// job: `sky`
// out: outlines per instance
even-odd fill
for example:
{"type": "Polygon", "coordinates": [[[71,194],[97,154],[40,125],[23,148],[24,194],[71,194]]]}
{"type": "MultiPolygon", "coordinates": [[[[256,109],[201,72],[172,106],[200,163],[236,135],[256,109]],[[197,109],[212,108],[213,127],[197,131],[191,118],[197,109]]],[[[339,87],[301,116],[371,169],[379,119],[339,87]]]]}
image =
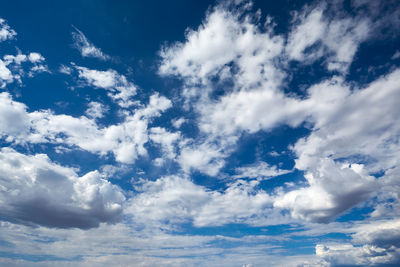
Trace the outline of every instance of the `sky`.
{"type": "Polygon", "coordinates": [[[392,0],[274,1],[248,0],[204,1],[111,1],[107,0],[65,1],[3,1],[0,13],[0,266],[356,266],[400,266],[400,2],[392,0]]]}

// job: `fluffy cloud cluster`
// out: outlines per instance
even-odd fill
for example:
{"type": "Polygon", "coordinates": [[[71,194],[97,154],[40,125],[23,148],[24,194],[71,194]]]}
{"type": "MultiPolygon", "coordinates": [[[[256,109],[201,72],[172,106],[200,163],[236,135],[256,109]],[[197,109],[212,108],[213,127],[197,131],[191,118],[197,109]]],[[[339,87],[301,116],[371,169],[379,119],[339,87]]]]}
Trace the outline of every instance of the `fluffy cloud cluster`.
{"type": "Polygon", "coordinates": [[[135,161],[139,155],[146,155],[147,152],[143,145],[149,140],[148,134],[148,126],[149,120],[160,115],[160,113],[170,107],[171,103],[168,99],[157,94],[151,96],[148,105],[135,111],[133,114],[126,116],[125,120],[118,124],[105,127],[101,127],[96,124],[95,120],[84,116],[78,117],[74,117],[67,115],[58,115],[54,114],[50,111],[36,111],[29,113],[26,106],[19,102],[14,101],[9,94],[4,92],[0,94],[0,111],[2,111],[2,119],[0,123],[0,133],[8,142],[23,143],[29,142],[34,143],[58,143],[62,145],[76,146],[87,151],[104,155],[110,152],[114,154],[117,161],[125,163],[131,163],[135,161]]]}
{"type": "Polygon", "coordinates": [[[12,29],[10,27],[6,22],[4,19],[0,18],[0,42],[1,42],[12,39],[18,34],[12,29]]]}
{"type": "Polygon", "coordinates": [[[92,86],[97,89],[104,89],[108,91],[108,95],[117,103],[122,107],[127,108],[135,104],[137,102],[132,101],[131,97],[135,95],[137,89],[135,85],[127,80],[125,76],[118,73],[114,70],[110,69],[106,71],[95,70],[89,69],[85,67],[76,66],[78,73],[79,77],[85,82],[87,86],[92,86]]]}
{"type": "Polygon", "coordinates": [[[288,38],[288,43],[285,49],[289,58],[304,63],[310,63],[322,57],[325,57],[325,63],[328,70],[336,70],[342,72],[346,71],[351,63],[360,43],[365,40],[368,36],[371,23],[367,18],[343,18],[332,20],[327,19],[328,16],[324,15],[324,7],[322,6],[307,11],[306,7],[295,19],[295,23],[288,38]]]}
{"type": "Polygon", "coordinates": [[[187,31],[186,42],[174,44],[160,53],[163,59],[160,69],[161,74],[177,75],[183,79],[185,89],[181,92],[184,97],[200,96],[192,103],[198,113],[200,130],[206,135],[205,142],[181,150],[179,157],[183,169],[194,168],[210,175],[216,175],[231,151],[228,147],[232,146],[243,132],[270,131],[280,125],[288,125],[294,128],[306,123],[311,133],[308,137],[299,140],[292,148],[297,157],[295,168],[304,171],[308,186],[288,192],[283,192],[275,198],[274,207],[289,210],[293,218],[322,222],[328,221],[374,194],[379,193],[380,184],[389,179],[385,176],[378,182],[374,174],[389,171],[399,164],[397,135],[399,135],[397,109],[400,90],[399,71],[395,71],[373,82],[365,88],[352,88],[344,82],[342,76],[335,76],[308,88],[305,97],[284,94],[284,68],[292,60],[311,63],[318,58],[325,57],[327,71],[336,70],[345,71],[351,63],[360,43],[369,36],[368,18],[323,16],[327,5],[320,5],[313,8],[308,7],[296,15],[290,32],[286,40],[284,36],[276,35],[270,28],[262,32],[259,25],[252,23],[258,19],[252,15],[227,11],[223,6],[216,7],[197,30],[187,31]],[[222,86],[223,79],[233,81],[233,86],[216,100],[213,96],[213,91],[222,86]],[[215,76],[222,81],[215,83],[215,76]],[[231,140],[222,142],[217,140],[231,140]]]}
{"type": "Polygon", "coordinates": [[[356,229],[356,233],[352,235],[352,243],[344,243],[318,244],[316,247],[316,255],[325,261],[323,265],[330,266],[396,266],[400,261],[400,248],[399,244],[400,238],[400,223],[398,219],[396,220],[384,221],[380,221],[362,225],[356,229]]]}
{"type": "Polygon", "coordinates": [[[5,88],[7,84],[11,83],[15,81],[19,82],[19,84],[23,84],[21,78],[25,76],[31,77],[38,73],[45,72],[50,72],[45,62],[45,58],[41,54],[36,52],[32,52],[26,55],[19,52],[17,55],[4,55],[2,60],[0,58],[0,88],[5,88]],[[31,64],[28,69],[23,66],[27,62],[31,64]]]}
{"type": "Polygon", "coordinates": [[[336,82],[327,82],[316,85],[309,89],[310,97],[307,101],[311,101],[310,109],[314,125],[313,132],[307,137],[298,141],[293,148],[297,155],[296,168],[306,171],[306,178],[310,187],[291,192],[277,205],[281,207],[290,207],[297,216],[301,209],[300,216],[311,219],[316,216],[323,220],[336,215],[368,197],[369,193],[380,193],[383,184],[390,183],[395,184],[392,175],[385,175],[378,180],[371,175],[381,172],[390,174],[400,161],[399,154],[400,148],[396,139],[400,135],[399,120],[396,110],[399,104],[400,88],[400,71],[396,70],[390,74],[375,81],[366,88],[349,90],[350,88],[336,82]],[[314,207],[310,203],[316,203],[314,207]]]}
{"type": "MultiPolygon", "coordinates": [[[[160,53],[161,61],[158,72],[164,76],[175,76],[182,80],[182,89],[172,101],[156,93],[151,95],[147,105],[133,99],[138,88],[125,76],[112,69],[100,70],[74,65],[59,69],[82,86],[105,90],[116,105],[122,121],[105,126],[98,123],[113,103],[102,103],[91,98],[84,115],[74,116],[43,110],[30,111],[26,105],[15,100],[9,92],[0,92],[0,138],[4,144],[25,149],[27,144],[57,144],[60,149],[82,149],[103,157],[111,154],[118,165],[103,165],[100,170],[80,175],[78,170],[56,164],[43,154],[22,153],[10,148],[0,149],[0,221],[0,226],[7,230],[4,240],[12,240],[9,229],[41,224],[38,236],[53,235],[48,228],[95,228],[84,237],[104,250],[83,255],[88,263],[109,262],[116,258],[101,255],[105,252],[114,256],[116,249],[99,243],[118,242],[109,236],[99,238],[100,234],[118,233],[121,254],[117,258],[129,264],[134,259],[141,260],[135,249],[142,246],[146,249],[146,260],[154,260],[154,256],[175,254],[176,258],[164,260],[166,264],[188,264],[197,262],[180,260],[179,256],[189,256],[187,248],[196,247],[195,255],[211,255],[216,259],[223,249],[207,242],[225,242],[228,238],[218,236],[198,237],[165,235],[169,231],[179,231],[182,225],[189,224],[198,228],[231,224],[262,226],[278,224],[296,224],[314,229],[304,233],[318,232],[316,225],[330,222],[357,205],[365,205],[372,210],[366,217],[370,221],[355,223],[351,226],[331,223],[337,228],[321,231],[325,233],[346,233],[351,239],[317,244],[315,257],[309,265],[328,266],[399,264],[400,258],[398,215],[400,211],[400,122],[398,108],[400,104],[400,70],[394,67],[385,74],[364,85],[346,82],[346,76],[361,43],[371,37],[374,25],[386,25],[375,16],[350,16],[345,12],[333,14],[326,3],[307,6],[295,14],[286,34],[276,34],[271,17],[262,26],[260,13],[250,14],[251,6],[247,1],[238,1],[240,6],[230,10],[228,5],[221,4],[208,12],[205,21],[195,30],[186,30],[186,40],[163,47],[160,53]],[[263,132],[268,133],[281,126],[306,130],[307,135],[295,141],[287,149],[286,159],[295,161],[293,170],[282,170],[265,159],[232,169],[236,173],[229,177],[221,172],[242,136],[263,132]],[[138,158],[156,154],[152,149],[158,147],[161,157],[148,159],[156,167],[177,166],[174,175],[153,177],[147,180],[131,177],[135,188],[127,200],[120,188],[102,178],[132,169],[138,158]],[[323,69],[326,78],[303,88],[287,88],[298,66],[314,66],[323,69]],[[279,176],[293,171],[305,178],[273,188],[267,193],[263,188],[264,184],[277,181],[279,176]],[[197,184],[192,174],[196,171],[211,176],[224,186],[215,190],[197,184]],[[154,120],[174,105],[174,110],[189,112],[188,117],[169,117],[165,120],[154,120]],[[134,241],[136,248],[130,244],[133,232],[138,235],[134,241]],[[120,221],[124,214],[124,224],[106,225],[120,221]],[[196,128],[185,133],[185,126],[196,128]],[[146,236],[156,234],[149,242],[146,236]]],[[[0,87],[5,88],[14,81],[20,81],[26,70],[21,67],[25,63],[32,64],[27,76],[48,70],[40,53],[19,54],[5,55],[0,61],[0,87]]],[[[74,45],[84,57],[93,57],[105,60],[111,58],[91,43],[80,30],[73,32],[74,45]]],[[[56,241],[50,254],[59,256],[64,247],[71,248],[80,233],[70,231],[56,241]]],[[[13,39],[16,34],[4,21],[0,20],[0,41],[13,39]]],[[[265,247],[259,246],[246,260],[265,257],[265,247]]],[[[247,249],[234,246],[228,254],[237,255],[247,249]]],[[[352,5],[363,6],[362,1],[352,1],[352,5]]],[[[230,237],[229,242],[244,242],[230,237]]],[[[280,240],[292,238],[288,233],[280,240]]]]}
{"type": "Polygon", "coordinates": [[[1,148],[0,153],[0,216],[1,220],[30,225],[40,225],[51,227],[70,228],[68,227],[87,228],[96,227],[102,222],[116,222],[121,218],[122,210],[122,204],[125,198],[120,189],[116,186],[101,178],[98,172],[89,172],[80,178],[74,169],[61,166],[52,162],[45,154],[39,154],[30,156],[22,154],[10,148],[1,148]]]}
{"type": "Polygon", "coordinates": [[[197,185],[188,179],[175,176],[170,176],[161,178],[153,182],[148,180],[136,188],[141,193],[133,198],[127,208],[127,212],[132,215],[135,222],[140,222],[147,226],[156,226],[164,228],[174,227],[177,223],[192,222],[196,227],[209,226],[217,226],[229,223],[244,223],[256,225],[264,224],[267,217],[271,210],[267,208],[272,206],[272,198],[263,191],[256,188],[259,182],[255,181],[247,181],[239,180],[231,184],[225,191],[221,192],[208,190],[207,188],[197,185]]]}

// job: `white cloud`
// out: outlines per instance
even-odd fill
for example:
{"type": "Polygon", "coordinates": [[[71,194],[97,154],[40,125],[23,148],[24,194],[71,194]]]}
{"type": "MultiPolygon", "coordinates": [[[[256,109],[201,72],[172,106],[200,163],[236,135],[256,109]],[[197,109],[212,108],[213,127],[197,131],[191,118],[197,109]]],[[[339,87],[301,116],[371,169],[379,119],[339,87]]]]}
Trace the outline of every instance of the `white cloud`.
{"type": "Polygon", "coordinates": [[[158,127],[154,127],[150,129],[150,132],[149,137],[151,141],[157,144],[161,145],[163,152],[164,157],[168,158],[173,159],[176,157],[175,147],[177,142],[180,141],[181,137],[180,132],[175,132],[173,133],[168,131],[164,128],[158,127]]]}
{"type": "Polygon", "coordinates": [[[29,61],[33,63],[36,63],[44,61],[45,59],[42,55],[36,52],[31,52],[28,56],[29,61]]]}
{"type": "Polygon", "coordinates": [[[271,166],[267,163],[263,161],[255,163],[255,164],[243,167],[239,167],[235,169],[236,173],[233,177],[234,178],[250,178],[255,179],[253,178],[264,179],[268,179],[281,175],[286,174],[291,172],[291,170],[285,170],[279,169],[275,166],[271,166]]]}
{"type": "Polygon", "coordinates": [[[391,266],[397,266],[400,262],[400,222],[397,218],[393,220],[375,221],[366,223],[362,223],[354,228],[355,232],[352,236],[351,243],[318,244],[316,247],[316,255],[324,260],[331,265],[336,266],[382,266],[388,265],[391,266]]]}
{"type": "Polygon", "coordinates": [[[28,59],[27,55],[26,55],[19,53],[18,54],[14,56],[15,55],[4,55],[4,61],[6,65],[8,65],[12,63],[19,65],[23,62],[26,62],[28,59]]]}
{"type": "Polygon", "coordinates": [[[31,67],[29,68],[28,75],[29,77],[33,77],[37,73],[46,72],[50,72],[46,64],[44,63],[45,59],[40,53],[34,52],[27,55],[23,54],[19,50],[17,55],[3,55],[4,62],[0,58],[0,81],[1,87],[5,87],[7,83],[12,83],[15,79],[22,85],[21,77],[25,76],[26,72],[25,68],[24,68],[22,63],[29,62],[31,63],[31,67]]]}
{"type": "Polygon", "coordinates": [[[148,181],[136,189],[142,192],[132,199],[130,204],[126,211],[132,215],[134,221],[143,223],[145,226],[174,227],[174,224],[188,221],[209,198],[209,195],[206,189],[193,183],[186,179],[172,176],[158,179],[154,182],[148,181]]]}
{"type": "Polygon", "coordinates": [[[192,170],[198,170],[208,175],[212,176],[216,176],[219,172],[219,171],[225,164],[224,160],[227,156],[217,145],[208,143],[206,142],[198,144],[191,144],[190,141],[187,145],[186,142],[181,149],[177,160],[184,172],[188,173],[192,170]]]}
{"type": "Polygon", "coordinates": [[[254,225],[264,225],[272,222],[267,218],[274,214],[271,209],[272,205],[271,197],[262,190],[258,190],[254,187],[258,186],[258,181],[245,181],[239,180],[231,184],[223,193],[215,191],[211,192],[211,200],[202,207],[198,215],[194,219],[193,224],[198,227],[210,225],[223,225],[229,223],[240,223],[254,225]],[[236,203],[233,206],[232,203],[236,203]]]}
{"type": "Polygon", "coordinates": [[[0,88],[4,88],[5,87],[7,83],[11,83],[12,82],[14,78],[11,72],[7,67],[5,63],[0,59],[0,88]]]}
{"type": "Polygon", "coordinates": [[[226,135],[235,134],[239,131],[247,131],[253,133],[263,130],[270,130],[284,123],[296,128],[308,116],[306,103],[296,99],[287,97],[282,92],[276,92],[263,88],[257,90],[236,92],[222,97],[218,103],[212,103],[206,104],[201,107],[201,121],[200,128],[205,132],[217,133],[226,135]]]}
{"type": "Polygon", "coordinates": [[[331,160],[325,159],[315,162],[316,167],[304,175],[310,187],[307,187],[294,190],[284,194],[283,196],[278,196],[274,203],[275,208],[286,209],[291,210],[291,216],[297,219],[314,221],[319,222],[327,222],[333,219],[338,215],[362,201],[366,200],[376,188],[377,184],[374,177],[369,176],[362,172],[362,165],[356,165],[346,166],[342,164],[336,164],[331,160]]]}
{"type": "Polygon", "coordinates": [[[288,98],[277,89],[285,76],[283,71],[275,65],[284,49],[284,37],[275,34],[270,30],[263,32],[260,25],[253,24],[257,17],[250,14],[245,15],[227,11],[221,5],[211,11],[197,31],[191,30],[186,33],[186,43],[177,43],[169,47],[164,47],[161,53],[163,60],[159,70],[162,75],[176,75],[182,78],[184,82],[182,95],[186,100],[186,104],[191,103],[199,116],[199,127],[204,137],[202,141],[189,142],[182,147],[178,160],[182,168],[187,172],[191,170],[198,170],[206,174],[215,176],[224,165],[224,160],[233,150],[234,145],[243,131],[257,132],[262,129],[268,130],[285,122],[295,127],[303,121],[306,113],[300,102],[294,98],[288,98]],[[233,82],[227,93],[216,100],[210,98],[214,89],[213,82],[217,77],[220,83],[227,81],[233,82]]]}
{"type": "Polygon", "coordinates": [[[356,228],[356,233],[352,235],[353,243],[360,244],[372,244],[381,247],[386,248],[390,248],[394,246],[400,249],[400,219],[394,219],[392,220],[380,220],[362,224],[356,228]]]}
{"type": "Polygon", "coordinates": [[[28,113],[25,105],[12,100],[11,96],[7,93],[0,93],[0,104],[0,134],[5,137],[9,142],[13,142],[21,144],[28,143],[55,143],[74,147],[75,146],[88,151],[102,155],[112,152],[117,161],[125,163],[132,163],[136,160],[138,156],[143,156],[147,154],[144,144],[149,140],[147,127],[150,120],[154,117],[160,116],[160,114],[171,106],[171,102],[167,99],[156,94],[151,96],[148,105],[139,109],[133,114],[129,114],[124,121],[118,124],[102,128],[98,126],[94,120],[84,116],[78,117],[74,117],[67,115],[56,115],[49,111],[36,111],[28,113]]]}
{"type": "Polygon", "coordinates": [[[396,51],[391,58],[393,60],[400,58],[400,51],[396,51]]]}
{"type": "Polygon", "coordinates": [[[10,27],[6,22],[4,19],[0,18],[0,42],[2,42],[8,40],[14,39],[17,34],[14,30],[10,28],[10,27]]]}
{"type": "Polygon", "coordinates": [[[110,69],[106,71],[102,71],[89,69],[84,67],[76,66],[75,67],[78,71],[79,77],[85,81],[88,86],[94,86],[95,88],[99,88],[104,89],[108,91],[108,96],[118,103],[121,107],[126,108],[130,107],[137,103],[131,99],[136,93],[137,89],[135,85],[127,80],[125,76],[118,73],[114,70],[110,69]]]}
{"type": "Polygon", "coordinates": [[[5,222],[0,223],[2,241],[7,242],[8,246],[3,246],[3,252],[12,254],[14,259],[0,258],[0,264],[10,266],[108,266],[113,265],[117,262],[122,265],[132,265],[132,261],[138,266],[215,266],[244,264],[251,263],[255,266],[262,266],[267,262],[274,266],[297,266],[288,263],[292,261],[292,257],[282,257],[274,255],[274,249],[279,247],[271,244],[271,242],[282,240],[281,237],[250,235],[239,237],[232,237],[220,235],[180,235],[167,233],[156,229],[149,231],[135,228],[134,222],[111,224],[102,224],[98,227],[85,230],[77,229],[53,229],[42,227],[32,228],[5,222]],[[43,251],[46,251],[47,259],[42,258],[43,251]],[[31,257],[38,261],[30,261],[31,257]]]}
{"type": "Polygon", "coordinates": [[[119,188],[102,179],[97,171],[91,172],[81,177],[77,175],[75,170],[52,163],[46,155],[40,154],[29,156],[19,153],[10,148],[1,148],[0,153],[0,189],[2,193],[0,199],[0,217],[4,220],[31,225],[37,224],[52,227],[66,228],[70,227],[87,228],[98,226],[100,222],[114,222],[120,219],[122,211],[122,203],[125,199],[119,188]]]}
{"type": "Polygon", "coordinates": [[[294,128],[306,122],[311,131],[309,136],[298,141],[293,149],[297,156],[295,168],[304,171],[309,186],[276,196],[275,208],[289,209],[294,218],[315,221],[328,221],[375,194],[381,189],[372,174],[395,167],[399,162],[396,138],[399,134],[397,110],[399,96],[400,72],[395,70],[386,77],[378,79],[365,88],[350,88],[339,75],[310,87],[304,99],[286,95],[282,91],[283,68],[287,62],[280,65],[275,61],[286,53],[291,59],[304,61],[324,57],[329,67],[344,74],[351,63],[360,43],[369,36],[369,20],[361,17],[324,17],[325,6],[318,6],[313,9],[306,9],[295,19],[285,47],[284,38],[274,34],[271,30],[262,32],[251,21],[252,16],[245,14],[241,17],[219,6],[212,10],[197,31],[188,31],[185,42],[172,45],[161,52],[163,60],[159,70],[161,74],[176,75],[184,80],[183,96],[192,99],[197,113],[202,140],[189,141],[181,147],[178,161],[184,171],[197,170],[212,176],[216,176],[242,133],[247,132],[269,131],[280,125],[288,125],[294,128]],[[211,80],[222,76],[232,80],[233,88],[215,100],[209,96],[217,86],[211,80]],[[361,157],[368,158],[367,162],[358,161],[361,157]]]}
{"type": "Polygon", "coordinates": [[[172,120],[172,124],[175,128],[179,129],[182,125],[183,124],[188,121],[182,117],[181,118],[172,120]]]}
{"type": "MultiPolygon", "coordinates": [[[[382,185],[388,182],[390,175],[381,177],[378,182],[371,174],[388,171],[399,164],[398,152],[400,148],[396,139],[400,133],[399,120],[397,113],[400,96],[400,71],[396,70],[385,77],[378,79],[363,89],[354,88],[352,91],[340,81],[333,80],[316,85],[309,89],[310,98],[304,101],[310,101],[311,120],[314,124],[312,133],[307,137],[299,140],[293,148],[297,155],[295,168],[304,170],[309,187],[289,192],[274,204],[278,207],[290,209],[294,217],[319,221],[330,220],[345,210],[368,198],[371,193],[376,194],[382,190],[382,185]]],[[[392,187],[385,187],[385,192],[394,192],[395,188],[392,181],[392,187]]]]}
{"type": "Polygon", "coordinates": [[[74,47],[79,50],[79,51],[83,57],[90,57],[97,58],[102,60],[106,60],[110,58],[111,57],[105,54],[98,48],[93,45],[80,30],[75,27],[74,26],[75,32],[72,32],[72,36],[74,41],[74,47]]]}
{"type": "Polygon", "coordinates": [[[227,189],[222,192],[208,190],[204,187],[195,184],[186,178],[182,178],[175,176],[171,176],[158,179],[154,182],[150,181],[144,181],[142,185],[136,189],[141,193],[131,199],[131,203],[127,208],[127,213],[132,215],[134,221],[139,222],[148,227],[160,227],[164,229],[174,228],[178,224],[187,222],[191,222],[198,227],[223,225],[229,223],[244,223],[256,225],[263,225],[271,221],[267,219],[271,214],[272,198],[263,191],[255,188],[258,184],[257,180],[249,182],[239,180],[229,185],[227,189]]]}
{"type": "MultiPolygon", "coordinates": [[[[122,121],[114,125],[100,126],[96,122],[107,109],[99,102],[90,102],[84,116],[78,117],[56,114],[49,110],[28,112],[28,107],[16,101],[7,93],[0,93],[0,136],[11,145],[24,145],[28,143],[53,143],[59,151],[80,148],[102,156],[112,153],[120,166],[104,165],[101,170],[79,175],[77,170],[54,163],[45,155],[25,155],[5,147],[0,152],[0,215],[1,240],[8,242],[4,249],[11,255],[42,255],[43,251],[60,261],[39,262],[38,265],[111,265],[116,262],[123,264],[164,265],[261,265],[291,266],[292,261],[317,266],[397,264],[400,260],[398,220],[374,221],[378,218],[398,216],[400,210],[399,157],[400,122],[398,118],[400,71],[396,70],[362,88],[346,84],[343,77],[334,77],[308,88],[302,98],[287,94],[282,91],[288,60],[310,63],[323,57],[328,70],[336,70],[343,76],[351,63],[360,43],[368,37],[368,20],[343,18],[333,19],[324,16],[324,7],[304,11],[296,19],[287,38],[257,24],[257,15],[240,14],[225,10],[222,5],[212,10],[197,31],[188,30],[185,42],[163,48],[160,74],[176,75],[184,79],[182,96],[191,101],[197,116],[194,120],[199,128],[199,135],[187,140],[181,132],[151,125],[153,119],[172,106],[171,101],[157,94],[151,95],[148,106],[132,101],[136,86],[114,70],[98,71],[79,66],[67,67],[62,64],[60,71],[67,74],[77,71],[83,84],[106,90],[111,98],[124,108],[122,121]],[[300,139],[291,148],[296,158],[295,168],[304,172],[306,181],[296,184],[292,181],[268,194],[259,187],[262,180],[290,172],[262,162],[236,168],[235,180],[218,191],[197,184],[189,178],[192,170],[217,177],[242,134],[270,131],[281,125],[296,127],[304,123],[310,132],[309,136],[300,139]],[[312,230],[297,231],[297,236],[330,232],[351,233],[352,239],[345,243],[317,244],[316,255],[277,259],[263,241],[272,238],[263,236],[238,238],[214,236],[169,235],[162,231],[178,230],[182,223],[189,223],[196,227],[219,226],[232,223],[260,226],[291,223],[303,223],[312,230]],[[139,157],[148,155],[146,144],[160,145],[163,157],[152,160],[160,167],[166,159],[176,160],[182,167],[183,177],[175,176],[162,177],[154,181],[142,180],[132,198],[126,201],[119,188],[104,179],[123,171],[139,157]],[[329,224],[320,227],[308,222],[328,222],[372,196],[376,198],[368,223],[329,224]],[[100,228],[83,231],[77,229],[52,231],[49,227],[73,227],[88,228],[96,226],[100,228]],[[121,218],[124,206],[126,219],[122,224],[108,225],[101,222],[114,222],[121,218]],[[226,90],[223,95],[213,96],[215,88],[226,90]],[[231,246],[214,246],[229,239],[231,246]],[[42,226],[29,229],[16,223],[42,226]],[[377,173],[383,174],[378,180],[373,176],[377,173]],[[254,243],[246,240],[263,240],[254,243]],[[249,242],[247,246],[237,245],[249,242]]],[[[17,79],[11,67],[28,61],[35,64],[31,71],[45,70],[44,59],[39,53],[6,55],[0,63],[0,78],[5,85],[17,79]]],[[[73,35],[78,49],[84,57],[108,58],[78,30],[73,35]]],[[[187,120],[180,118],[170,122],[177,130],[187,120]]],[[[17,263],[0,259],[0,263],[30,265],[22,259],[17,263]]],[[[273,244],[282,251],[284,245],[273,244]]]]}
{"type": "Polygon", "coordinates": [[[95,119],[104,117],[104,115],[108,110],[108,108],[106,106],[99,102],[98,102],[93,101],[88,103],[88,108],[85,113],[90,118],[95,119]]]}
{"type": "Polygon", "coordinates": [[[36,65],[32,67],[31,68],[28,74],[29,77],[32,77],[37,73],[47,72],[50,73],[50,71],[46,65],[39,64],[41,65],[36,65]]]}
{"type": "Polygon", "coordinates": [[[7,138],[7,140],[12,141],[14,137],[21,136],[25,139],[29,132],[30,122],[26,111],[27,107],[23,103],[13,101],[11,97],[8,93],[4,92],[0,94],[0,114],[1,118],[0,123],[0,135],[7,138]]]}
{"type": "Polygon", "coordinates": [[[16,55],[6,55],[3,57],[6,65],[12,64],[13,63],[17,65],[21,65],[24,62],[28,61],[33,64],[38,65],[44,61],[45,61],[45,59],[41,54],[36,52],[32,52],[27,55],[23,54],[20,52],[16,55]]]}
{"type": "Polygon", "coordinates": [[[325,32],[326,28],[326,23],[322,21],[323,15],[323,7],[318,7],[307,14],[301,13],[297,19],[297,22],[291,31],[288,39],[288,43],[286,47],[287,53],[291,59],[298,60],[305,60],[304,50],[314,44],[321,39],[325,32]]]}
{"type": "MultiPolygon", "coordinates": [[[[282,52],[283,44],[283,39],[279,36],[273,36],[270,32],[262,33],[257,26],[249,22],[253,19],[252,15],[248,15],[243,19],[239,19],[240,14],[235,14],[217,6],[207,17],[203,23],[196,31],[191,30],[186,33],[186,43],[177,43],[168,48],[164,48],[161,53],[163,60],[159,70],[161,74],[177,75],[185,78],[185,83],[192,86],[201,83],[207,84],[208,79],[218,74],[229,78],[235,72],[229,64],[232,63],[239,68],[237,75],[239,77],[234,86],[240,88],[244,86],[249,87],[253,86],[261,81],[267,84],[272,85],[278,80],[282,79],[282,73],[273,67],[272,60],[282,52]]],[[[207,90],[207,88],[198,88],[198,90],[207,90]]]]}
{"type": "Polygon", "coordinates": [[[350,18],[330,18],[330,15],[324,14],[326,5],[322,4],[311,10],[305,8],[295,19],[291,31],[288,38],[288,43],[286,47],[286,52],[290,59],[300,61],[303,63],[308,62],[312,62],[319,58],[326,57],[327,70],[337,70],[341,72],[346,72],[351,63],[360,43],[366,39],[370,33],[371,23],[368,19],[356,17],[350,18]]]}
{"type": "Polygon", "coordinates": [[[59,72],[64,74],[69,75],[73,72],[72,68],[63,64],[61,66],[60,64],[59,71],[59,72]]]}

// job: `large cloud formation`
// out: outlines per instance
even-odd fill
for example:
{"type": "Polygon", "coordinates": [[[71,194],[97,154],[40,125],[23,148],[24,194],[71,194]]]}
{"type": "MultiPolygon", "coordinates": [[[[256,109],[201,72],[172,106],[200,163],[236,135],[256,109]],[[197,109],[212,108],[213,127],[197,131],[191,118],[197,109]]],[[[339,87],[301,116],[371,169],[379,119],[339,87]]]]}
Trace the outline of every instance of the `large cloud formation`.
{"type": "MultiPolygon", "coordinates": [[[[84,258],[83,264],[109,263],[116,259],[128,264],[135,260],[145,265],[157,262],[159,255],[174,256],[162,258],[164,264],[205,264],[196,257],[212,256],[208,263],[216,265],[235,260],[262,264],[270,260],[266,254],[299,236],[313,243],[315,254],[310,260],[299,258],[269,261],[275,265],[342,266],[373,266],[399,263],[400,165],[400,70],[395,64],[362,84],[348,79],[361,44],[385,33],[389,35],[396,29],[388,29],[389,24],[400,25],[398,11],[390,9],[390,4],[379,6],[363,1],[351,1],[350,5],[355,14],[346,11],[340,1],[309,4],[293,14],[286,33],[276,33],[273,18],[267,17],[263,24],[260,12],[253,12],[250,1],[228,1],[210,9],[198,29],[187,29],[184,41],[164,45],[159,52],[158,74],[167,79],[173,76],[181,81],[181,88],[169,99],[157,92],[138,97],[138,86],[125,75],[111,68],[97,69],[79,64],[62,65],[61,70],[79,88],[105,90],[109,101],[106,105],[98,99],[88,99],[88,108],[82,115],[74,116],[48,110],[32,110],[9,91],[0,92],[0,139],[7,146],[0,149],[0,219],[5,230],[4,239],[11,244],[35,242],[22,233],[17,239],[29,239],[25,242],[12,240],[18,235],[12,232],[13,227],[25,233],[30,226],[39,226],[35,233],[44,240],[51,235],[55,236],[55,249],[48,253],[59,258],[65,247],[84,258]],[[257,155],[255,162],[236,165],[228,171],[228,163],[243,137],[272,132],[282,127],[307,133],[286,146],[282,154],[274,151],[261,152],[294,163],[287,170],[257,155]],[[83,174],[77,169],[54,162],[48,155],[33,153],[28,148],[38,145],[56,145],[58,149],[87,151],[116,165],[96,166],[104,172],[93,171],[83,174]],[[173,235],[186,227],[211,231],[230,224],[252,227],[267,227],[273,225],[289,225],[290,230],[278,238],[271,235],[242,237],[173,235]],[[157,171],[148,176],[138,167],[130,178],[126,192],[106,179],[107,168],[111,174],[145,161],[157,171]],[[291,83],[300,68],[318,68],[325,75],[297,86],[291,83]],[[365,209],[362,220],[345,222],[335,220],[355,207],[365,209]],[[98,245],[101,251],[78,252],[70,247],[83,232],[83,247],[98,245]],[[317,242],[312,237],[341,232],[346,238],[317,242]],[[107,116],[108,106],[116,110],[118,122],[99,120],[107,116]],[[216,188],[195,180],[200,175],[222,186],[216,188]],[[281,175],[299,175],[301,179],[280,183],[281,175]],[[113,230],[119,238],[98,236],[113,230]],[[240,242],[250,242],[254,247],[236,245],[240,242]],[[110,239],[115,246],[105,244],[110,239]],[[61,232],[50,232],[56,228],[61,232]]],[[[5,55],[0,61],[0,87],[6,88],[15,81],[22,85],[22,78],[41,71],[49,71],[41,54],[33,52],[24,54],[18,50],[18,55],[5,55]]],[[[112,58],[93,45],[80,30],[73,31],[74,45],[84,57],[94,57],[105,61],[112,58]]],[[[4,20],[0,20],[0,42],[12,41],[16,34],[4,20]]],[[[49,244],[42,244],[40,248],[48,248],[49,244]]]]}
{"type": "Polygon", "coordinates": [[[0,218],[3,220],[30,225],[38,224],[42,226],[68,228],[72,227],[85,228],[97,227],[101,222],[115,222],[121,219],[122,207],[125,198],[121,191],[118,187],[103,179],[98,172],[90,172],[79,178],[74,169],[61,166],[51,162],[47,156],[43,154],[28,156],[9,148],[2,148],[0,152],[0,188],[1,192],[0,199],[0,218]]]}

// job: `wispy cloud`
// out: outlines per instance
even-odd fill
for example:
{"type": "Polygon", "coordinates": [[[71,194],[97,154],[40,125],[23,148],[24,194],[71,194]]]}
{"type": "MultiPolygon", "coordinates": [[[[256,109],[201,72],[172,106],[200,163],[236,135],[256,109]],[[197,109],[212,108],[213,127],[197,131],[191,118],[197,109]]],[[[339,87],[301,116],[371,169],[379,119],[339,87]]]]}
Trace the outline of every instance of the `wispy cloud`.
{"type": "Polygon", "coordinates": [[[84,34],[79,29],[74,26],[73,27],[75,31],[72,32],[72,36],[74,43],[74,47],[80,52],[83,57],[90,57],[97,58],[101,60],[106,60],[110,59],[110,56],[102,52],[100,48],[97,48],[94,44],[90,42],[84,34]]]}

